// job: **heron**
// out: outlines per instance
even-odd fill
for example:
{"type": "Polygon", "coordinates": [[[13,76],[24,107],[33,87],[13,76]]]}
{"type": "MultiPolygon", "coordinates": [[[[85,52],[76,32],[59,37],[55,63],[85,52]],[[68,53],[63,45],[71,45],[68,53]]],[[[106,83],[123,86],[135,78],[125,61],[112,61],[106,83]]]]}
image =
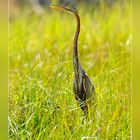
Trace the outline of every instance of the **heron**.
{"type": "Polygon", "coordinates": [[[92,99],[94,100],[95,96],[95,90],[94,86],[91,81],[90,79],[82,67],[79,60],[78,51],[78,39],[80,32],[80,16],[77,10],[75,9],[71,9],[67,7],[56,5],[51,5],[48,7],[59,10],[64,10],[68,11],[73,14],[75,15],[77,23],[76,30],[73,43],[73,68],[74,72],[73,87],[73,91],[75,95],[76,100],[78,100],[80,104],[80,106],[83,112],[87,115],[88,113],[88,107],[87,102],[92,99]]]}

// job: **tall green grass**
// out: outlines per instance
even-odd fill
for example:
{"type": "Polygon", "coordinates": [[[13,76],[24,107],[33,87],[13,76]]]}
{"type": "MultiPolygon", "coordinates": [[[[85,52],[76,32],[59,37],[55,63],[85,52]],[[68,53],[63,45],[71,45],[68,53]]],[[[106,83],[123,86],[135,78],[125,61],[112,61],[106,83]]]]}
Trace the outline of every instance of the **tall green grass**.
{"type": "MultiPolygon", "coordinates": [[[[46,10],[44,15],[38,16],[29,12],[29,8],[18,14],[10,21],[9,27],[9,87],[9,139],[12,140],[63,140],[82,140],[86,139],[101,140],[127,140],[131,138],[131,6],[129,2],[125,2],[122,4],[117,3],[111,7],[106,7],[105,5],[96,9],[91,6],[86,6],[82,5],[78,7],[81,18],[81,31],[79,39],[79,56],[82,65],[94,84],[97,98],[96,118],[91,115],[88,119],[83,122],[82,120],[83,114],[76,101],[72,89],[73,70],[72,63],[72,47],[76,24],[74,15],[62,12],[46,10]]],[[[94,110],[91,106],[89,110],[94,110]]]]}

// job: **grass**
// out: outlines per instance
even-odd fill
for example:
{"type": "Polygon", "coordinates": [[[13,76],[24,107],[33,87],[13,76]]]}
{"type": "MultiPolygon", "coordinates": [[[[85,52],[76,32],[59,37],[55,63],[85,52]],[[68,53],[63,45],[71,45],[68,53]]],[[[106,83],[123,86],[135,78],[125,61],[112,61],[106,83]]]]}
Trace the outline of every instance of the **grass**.
{"type": "MultiPolygon", "coordinates": [[[[101,140],[127,140],[131,139],[131,16],[131,4],[127,1],[122,4],[118,3],[110,7],[103,6],[95,9],[91,6],[82,5],[78,7],[81,18],[81,31],[79,39],[79,52],[81,64],[88,74],[95,86],[97,99],[96,119],[91,116],[83,122],[82,119],[83,114],[76,101],[73,94],[72,89],[73,70],[72,63],[72,47],[75,28],[75,20],[73,15],[67,13],[56,11],[51,11],[47,10],[45,14],[40,16],[30,13],[28,8],[18,14],[10,20],[9,27],[9,100],[9,139],[14,140],[18,139],[25,140],[69,140],[82,140],[86,139],[101,140]]],[[[91,106],[89,110],[93,110],[91,106]]]]}

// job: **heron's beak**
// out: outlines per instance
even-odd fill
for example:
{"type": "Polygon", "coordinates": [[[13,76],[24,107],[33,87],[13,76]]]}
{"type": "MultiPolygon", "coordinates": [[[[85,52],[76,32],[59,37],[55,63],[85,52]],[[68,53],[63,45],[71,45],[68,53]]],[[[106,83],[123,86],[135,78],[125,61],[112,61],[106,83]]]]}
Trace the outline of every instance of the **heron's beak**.
{"type": "Polygon", "coordinates": [[[78,13],[76,10],[72,9],[70,9],[66,7],[55,5],[50,5],[49,7],[53,9],[59,10],[63,10],[64,11],[65,10],[70,12],[71,13],[78,13]]]}
{"type": "Polygon", "coordinates": [[[60,6],[51,5],[48,7],[58,10],[67,10],[65,8],[60,6]]]}

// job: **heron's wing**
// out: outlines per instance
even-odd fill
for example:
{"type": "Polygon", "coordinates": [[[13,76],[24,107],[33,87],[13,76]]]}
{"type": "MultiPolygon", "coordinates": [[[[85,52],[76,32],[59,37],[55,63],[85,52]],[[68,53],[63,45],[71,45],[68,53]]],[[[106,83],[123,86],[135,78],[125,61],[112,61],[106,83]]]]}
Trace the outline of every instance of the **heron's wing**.
{"type": "Polygon", "coordinates": [[[88,99],[92,94],[92,93],[94,90],[93,84],[91,82],[88,76],[86,75],[84,75],[83,78],[83,84],[84,90],[86,94],[86,99],[88,99]]]}

